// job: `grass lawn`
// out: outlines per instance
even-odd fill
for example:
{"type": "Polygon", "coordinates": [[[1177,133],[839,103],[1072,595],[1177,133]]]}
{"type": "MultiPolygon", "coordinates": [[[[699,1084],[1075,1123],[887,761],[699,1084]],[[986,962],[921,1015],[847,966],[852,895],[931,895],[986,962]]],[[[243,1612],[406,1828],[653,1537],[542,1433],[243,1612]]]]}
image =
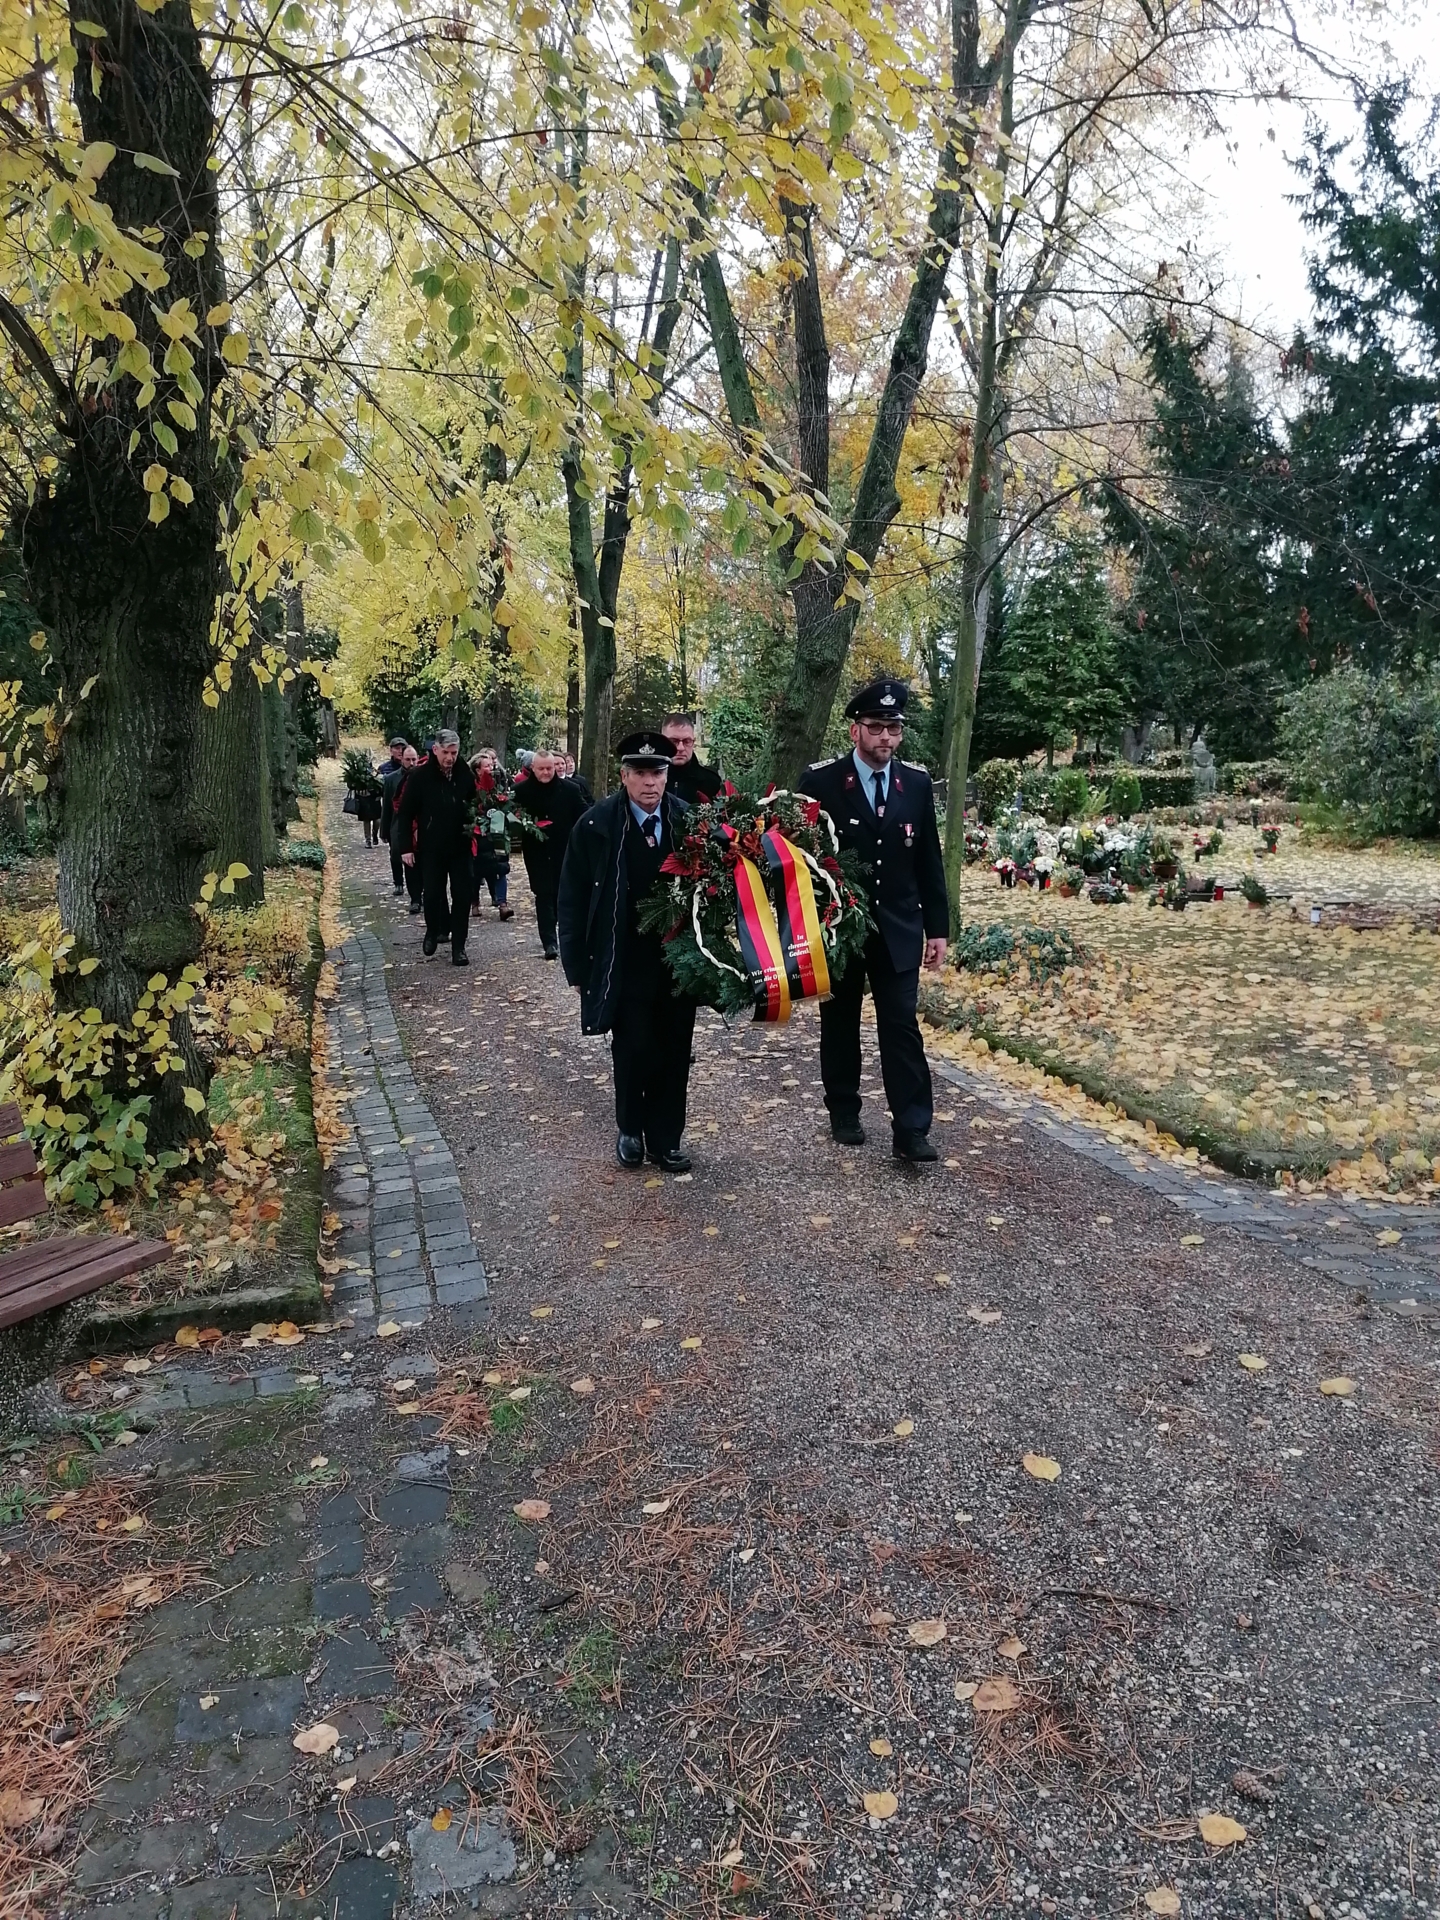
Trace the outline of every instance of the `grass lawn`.
{"type": "Polygon", "coordinates": [[[1432,1197],[1440,1186],[1440,938],[1404,921],[1369,932],[1308,921],[1311,901],[1359,899],[1432,907],[1440,900],[1440,861],[1412,850],[1308,851],[1287,833],[1277,856],[1256,860],[1257,834],[1233,829],[1212,868],[1232,875],[1252,865],[1287,902],[1253,910],[1239,897],[1171,913],[1137,898],[1111,907],[1035,891],[1002,889],[988,868],[967,869],[964,898],[967,923],[1066,928],[1080,946],[1082,961],[1049,981],[1032,983],[1024,961],[996,973],[948,972],[926,998],[931,1020],[958,1029],[946,1043],[974,1057],[976,1045],[1010,1050],[1153,1124],[1151,1140],[1166,1133],[1280,1159],[1313,1184],[1432,1197]]]}

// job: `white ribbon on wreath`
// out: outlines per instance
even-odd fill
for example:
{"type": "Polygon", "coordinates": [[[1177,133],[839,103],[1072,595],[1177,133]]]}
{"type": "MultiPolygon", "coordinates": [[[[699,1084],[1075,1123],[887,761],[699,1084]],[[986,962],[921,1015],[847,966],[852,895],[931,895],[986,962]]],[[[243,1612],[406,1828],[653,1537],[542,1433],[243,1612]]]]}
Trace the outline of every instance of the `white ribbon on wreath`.
{"type": "MultiPolygon", "coordinates": [[[[698,881],[692,891],[692,924],[697,950],[707,962],[743,981],[748,980],[748,974],[721,959],[706,947],[701,930],[700,905],[704,882],[698,881]]],[[[833,876],[802,848],[795,845],[795,849],[812,873],[824,882],[836,907],[841,907],[840,893],[833,876]]],[[[816,816],[824,823],[832,844],[832,851],[838,857],[840,845],[832,818],[822,807],[816,816]]],[[[785,797],[797,798],[807,805],[812,804],[812,797],[789,790],[781,790],[763,796],[766,802],[785,797]]],[[[838,928],[821,926],[822,938],[833,951],[838,937],[838,928]]]]}

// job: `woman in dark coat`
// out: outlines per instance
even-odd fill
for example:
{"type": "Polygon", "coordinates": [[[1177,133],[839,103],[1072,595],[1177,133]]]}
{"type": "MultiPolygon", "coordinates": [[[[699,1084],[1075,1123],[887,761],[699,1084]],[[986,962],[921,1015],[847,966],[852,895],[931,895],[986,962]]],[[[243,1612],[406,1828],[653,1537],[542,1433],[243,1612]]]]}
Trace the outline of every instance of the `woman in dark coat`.
{"type": "Polygon", "coordinates": [[[557,914],[560,879],[571,831],[588,807],[576,786],[560,774],[561,759],[552,750],[540,749],[532,756],[529,766],[516,775],[513,792],[515,806],[527,813],[542,832],[525,837],[522,851],[530,886],[535,898],[538,928],[546,960],[558,957],[557,914]]]}

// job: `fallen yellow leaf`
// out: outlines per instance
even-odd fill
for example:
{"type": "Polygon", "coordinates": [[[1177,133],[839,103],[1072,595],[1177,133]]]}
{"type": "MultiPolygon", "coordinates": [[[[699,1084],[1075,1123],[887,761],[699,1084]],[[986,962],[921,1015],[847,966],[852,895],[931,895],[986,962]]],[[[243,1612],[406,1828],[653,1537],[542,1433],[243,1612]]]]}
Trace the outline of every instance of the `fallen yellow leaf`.
{"type": "Polygon", "coordinates": [[[548,1519],[551,1509],[549,1502],[536,1498],[527,1498],[515,1504],[513,1511],[521,1521],[529,1523],[540,1523],[548,1519]]]}
{"type": "Polygon", "coordinates": [[[620,1247],[621,1243],[619,1239],[612,1239],[604,1242],[604,1248],[608,1251],[616,1250],[620,1247]]]}
{"type": "Polygon", "coordinates": [[[199,1348],[199,1329],[192,1325],[185,1325],[178,1328],[174,1336],[174,1344],[177,1348],[186,1349],[199,1348]]]}
{"type": "Polygon", "coordinates": [[[967,1317],[978,1324],[984,1326],[996,1324],[1003,1318],[1000,1310],[983,1307],[977,1304],[971,1304],[967,1309],[967,1317]]]}
{"type": "Polygon", "coordinates": [[[699,1336],[687,1336],[680,1341],[681,1350],[692,1351],[701,1350],[703,1339],[699,1336]]]}
{"type": "Polygon", "coordinates": [[[329,1457],[319,1453],[310,1459],[308,1465],[310,1471],[319,1471],[329,1465],[329,1457]]]}
{"type": "Polygon", "coordinates": [[[123,1371],[129,1374],[141,1374],[152,1369],[153,1362],[147,1358],[130,1358],[123,1363],[123,1371]]]}
{"type": "Polygon", "coordinates": [[[1144,1896],[1145,1905],[1150,1912],[1162,1917],[1166,1920],[1179,1914],[1181,1910],[1180,1896],[1174,1888],[1166,1886],[1148,1890],[1144,1896]]]}
{"type": "Polygon", "coordinates": [[[44,1808],[44,1798],[37,1795],[25,1795],[13,1788],[0,1793],[0,1829],[12,1829],[29,1825],[39,1818],[44,1808]]]}
{"type": "Polygon", "coordinates": [[[1036,1479],[1048,1482],[1057,1481],[1061,1474],[1060,1463],[1048,1456],[1027,1452],[1022,1459],[1022,1464],[1026,1472],[1036,1479]]]}
{"type": "Polygon", "coordinates": [[[399,1324],[392,1319],[387,1319],[379,1324],[376,1329],[376,1337],[381,1338],[390,1338],[398,1335],[401,1331],[399,1324]]]}
{"type": "Polygon", "coordinates": [[[218,1702],[220,1697],[212,1692],[199,1696],[199,1705],[202,1711],[210,1711],[218,1702]]]}
{"type": "Polygon", "coordinates": [[[293,1736],[292,1747],[306,1755],[318,1757],[330,1752],[339,1744],[340,1736],[338,1729],[329,1723],[321,1721],[293,1736]]]}
{"type": "Polygon", "coordinates": [[[591,1376],[581,1376],[570,1383],[570,1390],[577,1395],[583,1397],[593,1394],[595,1390],[595,1384],[591,1376]]]}
{"type": "Polygon", "coordinates": [[[414,1400],[407,1400],[396,1404],[394,1411],[401,1415],[413,1415],[419,1413],[421,1409],[421,1402],[414,1400]]]}
{"type": "Polygon", "coordinates": [[[392,1382],[392,1391],[398,1394],[407,1393],[416,1386],[416,1380],[412,1377],[407,1377],[392,1382]]]}
{"type": "Polygon", "coordinates": [[[487,1386],[494,1387],[504,1384],[504,1376],[502,1372],[496,1370],[492,1370],[485,1373],[482,1377],[482,1383],[487,1386]]]}
{"type": "Polygon", "coordinates": [[[1323,1395],[1346,1398],[1353,1394],[1355,1386],[1354,1380],[1345,1376],[1338,1376],[1321,1381],[1319,1390],[1323,1395]]]}
{"type": "Polygon", "coordinates": [[[869,1743],[869,1751],[877,1757],[890,1757],[893,1752],[893,1747],[889,1740],[883,1737],[873,1737],[869,1743]]]}
{"type": "Polygon", "coordinates": [[[1188,1234],[1181,1237],[1180,1242],[1181,1247],[1196,1247],[1204,1244],[1204,1236],[1199,1234],[1188,1234]]]}
{"type": "Polygon", "coordinates": [[[1011,1660],[1018,1660],[1027,1650],[1025,1643],[1012,1633],[999,1643],[997,1651],[1001,1656],[1011,1660]]]}
{"type": "Polygon", "coordinates": [[[1239,1365],[1247,1371],[1257,1373],[1262,1372],[1268,1368],[1268,1360],[1262,1356],[1253,1354],[1243,1353],[1238,1356],[1239,1365]]]}
{"type": "Polygon", "coordinates": [[[669,1498],[645,1502],[642,1506],[642,1513],[650,1517],[657,1517],[662,1515],[670,1509],[672,1502],[669,1498]]]}
{"type": "Polygon", "coordinates": [[[978,1683],[961,1680],[957,1680],[954,1685],[953,1696],[958,1701],[969,1701],[973,1699],[979,1690],[978,1683]]]}
{"type": "Polygon", "coordinates": [[[978,1684],[973,1697],[973,1707],[976,1712],[1002,1714],[1015,1711],[1020,1702],[1020,1695],[1013,1682],[1006,1676],[993,1676],[978,1684]]]}
{"type": "Polygon", "coordinates": [[[648,1316],[642,1319],[641,1326],[641,1331],[650,1331],[657,1330],[664,1324],[660,1319],[652,1316],[648,1316]]]}
{"type": "Polygon", "coordinates": [[[1223,1814],[1212,1813],[1201,1816],[1198,1823],[1201,1836],[1210,1846],[1221,1849],[1243,1842],[1247,1837],[1247,1830],[1242,1824],[1223,1814]]]}
{"type": "Polygon", "coordinates": [[[891,1790],[865,1793],[863,1802],[866,1813],[872,1818],[881,1821],[890,1819],[898,1810],[898,1799],[891,1790]]]}
{"type": "Polygon", "coordinates": [[[897,1437],[906,1438],[910,1437],[914,1431],[914,1420],[906,1416],[894,1425],[893,1432],[897,1437]]]}
{"type": "Polygon", "coordinates": [[[907,1629],[907,1635],[912,1644],[922,1647],[936,1646],[946,1638],[947,1630],[945,1622],[939,1619],[930,1619],[912,1623],[907,1629]]]}
{"type": "Polygon", "coordinates": [[[136,1533],[143,1530],[146,1524],[144,1517],[137,1514],[128,1515],[121,1525],[121,1530],[127,1533],[136,1533]]]}
{"type": "Polygon", "coordinates": [[[663,1180],[658,1177],[651,1177],[646,1179],[644,1184],[647,1189],[660,1188],[663,1184],[663,1180]]]}
{"type": "Polygon", "coordinates": [[[432,1830],[443,1833],[448,1830],[452,1823],[452,1816],[449,1810],[445,1808],[441,1808],[433,1814],[431,1821],[432,1830]]]}
{"type": "Polygon", "coordinates": [[[1398,1244],[1402,1237],[1400,1232],[1395,1229],[1383,1229],[1377,1235],[1377,1244],[1381,1246],[1392,1246],[1398,1244]]]}
{"type": "Polygon", "coordinates": [[[519,1404],[524,1402],[532,1395],[533,1389],[527,1386],[516,1386],[507,1394],[507,1398],[510,1402],[519,1404]]]}
{"type": "Polygon", "coordinates": [[[554,1311],[553,1305],[534,1306],[530,1311],[530,1318],[538,1320],[545,1319],[552,1316],[554,1311]]]}
{"type": "Polygon", "coordinates": [[[729,1850],[720,1860],[720,1867],[724,1870],[732,1870],[741,1866],[744,1859],[743,1849],[738,1846],[729,1850]]]}
{"type": "Polygon", "coordinates": [[[951,1275],[947,1272],[942,1272],[933,1275],[933,1284],[941,1288],[949,1287],[951,1283],[951,1275]]]}

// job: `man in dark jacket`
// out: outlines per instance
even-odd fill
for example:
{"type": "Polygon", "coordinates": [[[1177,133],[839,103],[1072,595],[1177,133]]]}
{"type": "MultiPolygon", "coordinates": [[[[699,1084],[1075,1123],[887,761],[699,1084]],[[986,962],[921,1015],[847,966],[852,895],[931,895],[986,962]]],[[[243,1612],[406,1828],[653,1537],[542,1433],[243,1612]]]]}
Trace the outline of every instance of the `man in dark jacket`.
{"type": "Polygon", "coordinates": [[[393,889],[397,896],[405,892],[405,872],[393,832],[396,822],[395,808],[406,769],[405,756],[414,752],[406,742],[398,737],[390,742],[390,759],[382,768],[380,774],[382,800],[379,827],[380,833],[390,851],[393,889]]]}
{"type": "Polygon", "coordinates": [[[557,908],[561,874],[570,833],[588,806],[575,784],[561,776],[562,759],[552,750],[544,747],[533,754],[528,767],[517,773],[513,785],[514,806],[528,814],[543,831],[543,837],[525,836],[521,851],[535,902],[539,934],[546,960],[557,958],[557,908]]]}
{"type": "Polygon", "coordinates": [[[469,923],[471,842],[475,809],[475,780],[470,768],[459,760],[459,736],[451,730],[437,732],[431,753],[406,776],[399,806],[404,865],[420,865],[426,930],[422,948],[427,957],[434,954],[441,939],[450,938],[453,965],[469,965],[465,949],[469,923]]]}
{"type": "Polygon", "coordinates": [[[422,911],[422,875],[418,864],[405,864],[403,857],[406,847],[413,847],[413,828],[402,827],[400,811],[406,779],[420,763],[420,756],[414,747],[406,746],[398,774],[386,774],[385,783],[390,809],[388,833],[391,855],[392,875],[397,874],[402,877],[397,891],[409,891],[409,913],[416,915],[422,911]],[[393,792],[389,784],[393,778],[393,792]]]}
{"type": "Polygon", "coordinates": [[[662,722],[662,732],[675,751],[666,781],[669,791],[693,807],[705,804],[727,789],[728,784],[718,770],[703,764],[695,756],[695,718],[693,714],[671,713],[662,722]]]}
{"type": "Polygon", "coordinates": [[[842,848],[854,850],[867,867],[866,891],[876,927],[864,948],[863,964],[853,959],[821,1010],[821,1068],[833,1137],[843,1145],[863,1145],[865,1135],[860,1123],[861,1001],[867,976],[875,1006],[884,1090],[891,1113],[895,1156],[917,1163],[939,1158],[928,1137],[933,1115],[932,1085],[916,1017],[920,966],[936,971],[944,964],[949,909],[931,781],[926,770],[898,760],[908,688],[900,681],[880,680],[860,690],[847,706],[853,753],[809,768],[799,782],[799,790],[818,800],[835,824],[842,848]]]}
{"type": "Polygon", "coordinates": [[[567,981],[581,992],[582,1030],[587,1033],[610,1032],[617,1121],[617,1157],[622,1167],[639,1168],[646,1158],[671,1173],[687,1172],[691,1161],[679,1146],[684,1131],[696,1001],[675,991],[659,934],[640,932],[638,904],[660,880],[661,863],[676,847],[687,807],[664,790],[671,744],[658,732],[631,734],[619,743],[622,788],[587,810],[572,833],[562,874],[559,907],[560,954],[567,981]]]}
{"type": "Polygon", "coordinates": [[[587,807],[594,804],[593,793],[587,780],[579,773],[574,756],[567,751],[563,756],[556,756],[562,760],[561,772],[564,778],[568,779],[580,793],[587,807]]]}

